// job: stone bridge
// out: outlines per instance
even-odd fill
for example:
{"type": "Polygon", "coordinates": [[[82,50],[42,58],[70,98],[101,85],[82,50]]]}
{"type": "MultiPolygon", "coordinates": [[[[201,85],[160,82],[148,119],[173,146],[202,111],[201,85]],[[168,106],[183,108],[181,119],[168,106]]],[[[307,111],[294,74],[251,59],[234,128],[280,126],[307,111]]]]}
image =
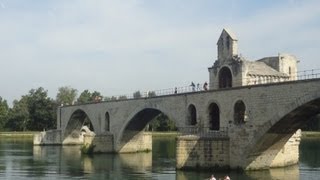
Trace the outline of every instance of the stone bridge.
{"type": "Polygon", "coordinates": [[[177,168],[210,168],[214,167],[221,168],[264,169],[272,167],[280,167],[298,163],[300,137],[299,130],[310,118],[320,112],[320,79],[311,79],[274,83],[228,88],[216,90],[200,91],[162,96],[112,101],[60,107],[58,111],[57,130],[45,132],[35,138],[35,144],[55,143],[60,144],[77,144],[85,142],[94,143],[97,152],[134,152],[152,149],[152,136],[144,131],[148,123],[160,113],[167,115],[183,134],[177,138],[177,168]],[[96,134],[83,139],[79,136],[81,129],[86,122],[96,134]]]}

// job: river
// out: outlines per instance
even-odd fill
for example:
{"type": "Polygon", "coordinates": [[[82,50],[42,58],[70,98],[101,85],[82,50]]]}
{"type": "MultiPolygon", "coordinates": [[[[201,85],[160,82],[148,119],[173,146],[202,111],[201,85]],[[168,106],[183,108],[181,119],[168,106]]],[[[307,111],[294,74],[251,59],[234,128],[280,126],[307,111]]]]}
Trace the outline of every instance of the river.
{"type": "Polygon", "coordinates": [[[175,171],[175,137],[154,137],[153,142],[153,148],[152,152],[146,153],[118,154],[96,154],[92,156],[81,154],[78,146],[42,146],[32,146],[32,139],[0,138],[0,179],[101,179],[146,179],[169,180],[179,179],[180,180],[202,180],[208,178],[213,172],[217,178],[227,174],[234,180],[257,179],[288,179],[293,180],[297,179],[316,180],[320,179],[320,140],[310,139],[303,139],[300,146],[300,160],[299,164],[291,167],[274,169],[266,171],[258,171],[240,172],[236,171],[222,172],[175,171]]]}

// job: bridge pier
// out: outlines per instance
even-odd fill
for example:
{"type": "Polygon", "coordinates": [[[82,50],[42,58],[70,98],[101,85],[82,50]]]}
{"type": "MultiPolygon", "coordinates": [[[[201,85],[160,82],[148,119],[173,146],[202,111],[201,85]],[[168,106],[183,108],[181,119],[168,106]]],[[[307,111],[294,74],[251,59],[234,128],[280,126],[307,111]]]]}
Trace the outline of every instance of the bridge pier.
{"type": "MultiPolygon", "coordinates": [[[[243,169],[248,170],[257,170],[275,168],[280,167],[284,167],[296,164],[299,162],[299,146],[301,138],[301,130],[298,130],[297,132],[292,135],[288,135],[288,136],[292,136],[287,141],[285,137],[285,142],[280,142],[284,140],[282,140],[278,141],[278,142],[271,146],[266,150],[262,152],[250,155],[248,159],[250,163],[243,169]]],[[[269,137],[271,136],[279,136],[275,134],[269,134],[267,138],[273,139],[269,137]]]]}
{"type": "Polygon", "coordinates": [[[129,153],[138,152],[151,151],[152,149],[152,133],[141,131],[142,132],[132,131],[128,131],[124,134],[123,135],[123,140],[116,148],[116,152],[121,153],[129,153]]]}
{"type": "Polygon", "coordinates": [[[195,135],[186,135],[177,137],[176,158],[176,169],[210,169],[214,168],[219,169],[229,169],[229,138],[204,137],[202,137],[195,135]]]}

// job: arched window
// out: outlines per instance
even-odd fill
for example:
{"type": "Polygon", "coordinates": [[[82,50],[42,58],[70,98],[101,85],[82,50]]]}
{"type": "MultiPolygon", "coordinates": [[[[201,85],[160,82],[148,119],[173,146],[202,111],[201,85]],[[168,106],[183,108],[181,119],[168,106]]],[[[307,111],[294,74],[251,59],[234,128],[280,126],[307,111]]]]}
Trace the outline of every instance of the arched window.
{"type": "Polygon", "coordinates": [[[219,88],[225,88],[232,87],[232,75],[230,69],[226,67],[224,67],[220,70],[219,75],[219,88]]]}
{"type": "Polygon", "coordinates": [[[212,103],[211,105],[210,103],[209,110],[209,129],[212,130],[219,130],[220,128],[220,113],[218,105],[216,103],[212,103]]]}
{"type": "Polygon", "coordinates": [[[190,106],[189,104],[188,111],[188,124],[191,125],[196,125],[197,123],[197,115],[195,106],[192,104],[190,106]]]}
{"type": "Polygon", "coordinates": [[[240,100],[236,102],[234,108],[234,123],[238,125],[240,124],[244,124],[245,122],[245,114],[246,108],[244,103],[242,103],[244,102],[240,100]]]}
{"type": "Polygon", "coordinates": [[[110,117],[108,112],[106,112],[105,117],[105,128],[104,126],[105,131],[110,131],[110,117]]]}

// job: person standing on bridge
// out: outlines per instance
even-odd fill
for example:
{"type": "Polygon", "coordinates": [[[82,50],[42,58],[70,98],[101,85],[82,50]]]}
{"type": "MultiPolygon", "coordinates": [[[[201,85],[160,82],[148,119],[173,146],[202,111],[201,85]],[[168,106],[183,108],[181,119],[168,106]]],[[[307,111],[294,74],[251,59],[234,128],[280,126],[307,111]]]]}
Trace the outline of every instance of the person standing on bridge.
{"type": "Polygon", "coordinates": [[[203,86],[203,88],[206,92],[208,90],[208,86],[207,88],[208,84],[206,81],[203,86]]]}
{"type": "Polygon", "coordinates": [[[195,85],[192,80],[190,87],[191,86],[192,87],[192,91],[195,91],[195,85]]]}

